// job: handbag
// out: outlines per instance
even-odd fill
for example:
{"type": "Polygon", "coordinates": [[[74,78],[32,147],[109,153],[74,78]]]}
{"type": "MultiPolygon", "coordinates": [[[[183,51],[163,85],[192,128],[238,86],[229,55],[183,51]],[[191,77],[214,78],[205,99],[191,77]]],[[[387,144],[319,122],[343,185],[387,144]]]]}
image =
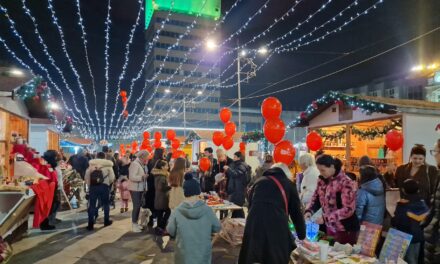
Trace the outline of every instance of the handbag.
{"type": "Polygon", "coordinates": [[[277,186],[280,191],[284,201],[285,208],[285,212],[288,219],[288,225],[289,227],[293,225],[293,224],[290,218],[288,210],[288,203],[287,196],[283,187],[279,181],[273,176],[268,176],[277,186]]]}

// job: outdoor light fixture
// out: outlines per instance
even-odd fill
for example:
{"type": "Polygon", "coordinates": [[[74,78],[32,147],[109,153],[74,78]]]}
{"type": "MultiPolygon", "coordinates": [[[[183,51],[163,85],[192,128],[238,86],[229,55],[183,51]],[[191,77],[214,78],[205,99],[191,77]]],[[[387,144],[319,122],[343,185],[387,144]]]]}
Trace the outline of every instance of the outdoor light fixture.
{"type": "Polygon", "coordinates": [[[207,40],[206,45],[206,46],[208,50],[213,50],[217,48],[217,45],[214,40],[211,39],[207,40]]]}
{"type": "Polygon", "coordinates": [[[204,93],[200,90],[198,91],[197,92],[198,95],[202,95],[204,93]]]}
{"type": "Polygon", "coordinates": [[[247,53],[246,50],[242,50],[240,53],[240,55],[244,57],[244,55],[245,57],[247,53]]]}
{"type": "Polygon", "coordinates": [[[412,67],[411,71],[415,72],[422,71],[424,69],[424,65],[418,65],[413,67],[412,67]]]}
{"type": "Polygon", "coordinates": [[[264,55],[268,53],[268,49],[266,47],[262,47],[256,51],[260,54],[264,55]]]}
{"type": "Polygon", "coordinates": [[[54,110],[58,110],[60,107],[57,103],[53,102],[51,102],[49,106],[50,109],[54,110]]]}
{"type": "Polygon", "coordinates": [[[150,111],[153,109],[150,107],[148,107],[147,110],[150,111]]]}
{"type": "Polygon", "coordinates": [[[24,72],[22,70],[18,69],[12,69],[8,72],[12,75],[18,77],[24,76],[24,72]]]}
{"type": "Polygon", "coordinates": [[[172,111],[174,114],[176,111],[176,109],[173,108],[172,111]]]}
{"type": "Polygon", "coordinates": [[[170,93],[171,92],[170,89],[165,89],[165,93],[170,93]]]}

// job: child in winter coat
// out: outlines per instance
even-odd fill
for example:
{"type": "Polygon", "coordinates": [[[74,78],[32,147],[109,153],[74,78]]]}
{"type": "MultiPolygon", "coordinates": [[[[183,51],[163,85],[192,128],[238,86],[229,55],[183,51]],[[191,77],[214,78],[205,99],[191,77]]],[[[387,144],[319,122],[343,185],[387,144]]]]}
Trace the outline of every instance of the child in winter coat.
{"type": "Polygon", "coordinates": [[[183,186],[184,192],[186,199],[175,209],[170,218],[167,228],[168,233],[173,237],[176,237],[176,242],[177,248],[175,252],[175,259],[174,263],[179,264],[200,264],[211,263],[211,253],[212,249],[211,242],[211,237],[212,233],[220,232],[221,227],[220,222],[215,215],[212,209],[206,205],[204,201],[199,198],[201,192],[199,183],[192,178],[191,174],[186,174],[183,186]]]}
{"type": "Polygon", "coordinates": [[[128,180],[126,176],[122,176],[118,182],[118,188],[120,192],[121,198],[121,207],[120,211],[121,213],[129,211],[128,210],[128,204],[130,197],[130,192],[128,189],[128,180]]]}
{"type": "Polygon", "coordinates": [[[405,260],[408,264],[417,264],[421,247],[421,242],[423,242],[423,231],[420,224],[429,213],[429,209],[424,200],[420,198],[418,182],[412,179],[408,179],[404,181],[402,191],[404,194],[406,199],[401,199],[398,203],[396,208],[395,215],[392,219],[391,223],[394,228],[413,236],[409,247],[406,253],[405,260]]]}
{"type": "Polygon", "coordinates": [[[384,186],[382,182],[378,177],[376,168],[372,166],[369,165],[361,167],[360,172],[360,187],[357,194],[356,207],[356,214],[360,222],[367,222],[380,225],[383,225],[384,218],[385,212],[385,193],[384,186]]]}

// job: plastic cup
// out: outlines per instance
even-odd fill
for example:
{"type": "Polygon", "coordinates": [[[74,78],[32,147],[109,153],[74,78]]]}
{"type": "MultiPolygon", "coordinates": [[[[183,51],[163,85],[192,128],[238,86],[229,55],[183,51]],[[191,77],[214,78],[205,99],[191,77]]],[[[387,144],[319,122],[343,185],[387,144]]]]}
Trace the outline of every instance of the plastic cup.
{"type": "Polygon", "coordinates": [[[328,260],[329,244],[329,242],[324,240],[320,240],[319,243],[319,249],[320,261],[324,261],[323,262],[328,260]]]}

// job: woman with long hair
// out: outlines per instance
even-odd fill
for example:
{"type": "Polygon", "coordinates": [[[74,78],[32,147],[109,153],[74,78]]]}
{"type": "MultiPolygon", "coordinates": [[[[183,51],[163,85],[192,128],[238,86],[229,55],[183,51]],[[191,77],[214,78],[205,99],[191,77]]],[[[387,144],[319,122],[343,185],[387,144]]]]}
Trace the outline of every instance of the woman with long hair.
{"type": "Polygon", "coordinates": [[[173,167],[171,170],[170,175],[168,180],[171,187],[169,201],[169,208],[172,210],[179,206],[180,204],[185,198],[183,190],[183,184],[184,176],[186,169],[186,161],[185,159],[180,157],[176,159],[173,167]]]}

